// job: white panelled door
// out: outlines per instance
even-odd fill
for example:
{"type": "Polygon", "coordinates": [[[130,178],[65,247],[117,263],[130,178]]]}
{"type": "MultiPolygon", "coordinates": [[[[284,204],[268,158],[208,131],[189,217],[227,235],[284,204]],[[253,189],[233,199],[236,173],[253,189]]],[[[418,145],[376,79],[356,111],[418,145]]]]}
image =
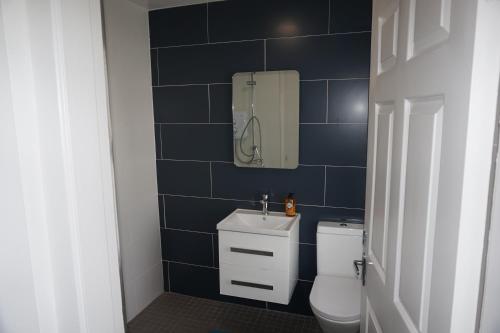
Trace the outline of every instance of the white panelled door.
{"type": "Polygon", "coordinates": [[[479,0],[374,0],[373,12],[367,181],[365,257],[367,261],[366,280],[362,301],[362,333],[392,333],[459,332],[452,329],[459,239],[459,227],[462,216],[462,192],[465,180],[467,133],[469,120],[477,8],[479,0]]]}

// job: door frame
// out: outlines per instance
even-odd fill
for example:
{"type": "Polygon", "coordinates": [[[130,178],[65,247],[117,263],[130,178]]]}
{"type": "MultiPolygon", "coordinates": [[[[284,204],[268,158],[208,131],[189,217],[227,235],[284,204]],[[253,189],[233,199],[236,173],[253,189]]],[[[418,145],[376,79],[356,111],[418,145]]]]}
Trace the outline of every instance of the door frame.
{"type": "Polygon", "coordinates": [[[498,278],[500,275],[500,268],[496,262],[496,256],[500,247],[500,146],[500,84],[497,99],[497,107],[496,130],[494,144],[494,150],[492,156],[492,163],[488,217],[484,245],[480,301],[478,304],[477,323],[476,332],[486,333],[490,333],[499,328],[500,322],[496,313],[500,303],[497,296],[500,289],[500,281],[498,278]]]}
{"type": "Polygon", "coordinates": [[[500,1],[478,0],[477,6],[469,104],[469,111],[466,141],[462,199],[459,228],[454,287],[454,295],[451,325],[451,332],[472,332],[477,328],[478,307],[482,284],[481,274],[483,259],[484,244],[488,212],[488,198],[490,191],[491,171],[499,86],[500,62],[500,45],[496,31],[500,31],[500,1]]]}

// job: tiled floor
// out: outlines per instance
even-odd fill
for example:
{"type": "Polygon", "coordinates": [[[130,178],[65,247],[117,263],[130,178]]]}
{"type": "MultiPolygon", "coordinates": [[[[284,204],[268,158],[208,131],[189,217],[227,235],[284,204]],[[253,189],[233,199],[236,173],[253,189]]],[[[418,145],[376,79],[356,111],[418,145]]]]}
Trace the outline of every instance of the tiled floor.
{"type": "Polygon", "coordinates": [[[172,293],[165,293],[157,299],[132,321],[128,326],[128,333],[212,333],[265,333],[269,332],[276,333],[321,333],[320,329],[314,317],[271,311],[247,306],[221,302],[172,293]]]}

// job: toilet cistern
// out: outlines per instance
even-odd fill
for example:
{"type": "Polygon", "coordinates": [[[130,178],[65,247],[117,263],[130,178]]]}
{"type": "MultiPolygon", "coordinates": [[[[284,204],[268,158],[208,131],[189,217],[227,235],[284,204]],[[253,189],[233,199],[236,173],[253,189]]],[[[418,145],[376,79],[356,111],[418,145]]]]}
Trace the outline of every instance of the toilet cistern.
{"type": "Polygon", "coordinates": [[[265,193],[263,194],[262,195],[262,200],[261,198],[260,202],[262,205],[262,214],[266,216],[270,213],[268,213],[269,195],[265,193]]]}

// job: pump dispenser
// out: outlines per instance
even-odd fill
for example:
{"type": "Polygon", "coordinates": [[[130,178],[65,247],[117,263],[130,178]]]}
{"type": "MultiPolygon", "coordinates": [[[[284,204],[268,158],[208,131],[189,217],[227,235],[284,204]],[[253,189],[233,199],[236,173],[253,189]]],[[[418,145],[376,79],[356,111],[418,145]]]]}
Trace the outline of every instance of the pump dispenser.
{"type": "Polygon", "coordinates": [[[293,193],[289,193],[286,199],[285,200],[285,210],[286,216],[290,216],[291,217],[296,216],[296,201],[293,193]]]}

